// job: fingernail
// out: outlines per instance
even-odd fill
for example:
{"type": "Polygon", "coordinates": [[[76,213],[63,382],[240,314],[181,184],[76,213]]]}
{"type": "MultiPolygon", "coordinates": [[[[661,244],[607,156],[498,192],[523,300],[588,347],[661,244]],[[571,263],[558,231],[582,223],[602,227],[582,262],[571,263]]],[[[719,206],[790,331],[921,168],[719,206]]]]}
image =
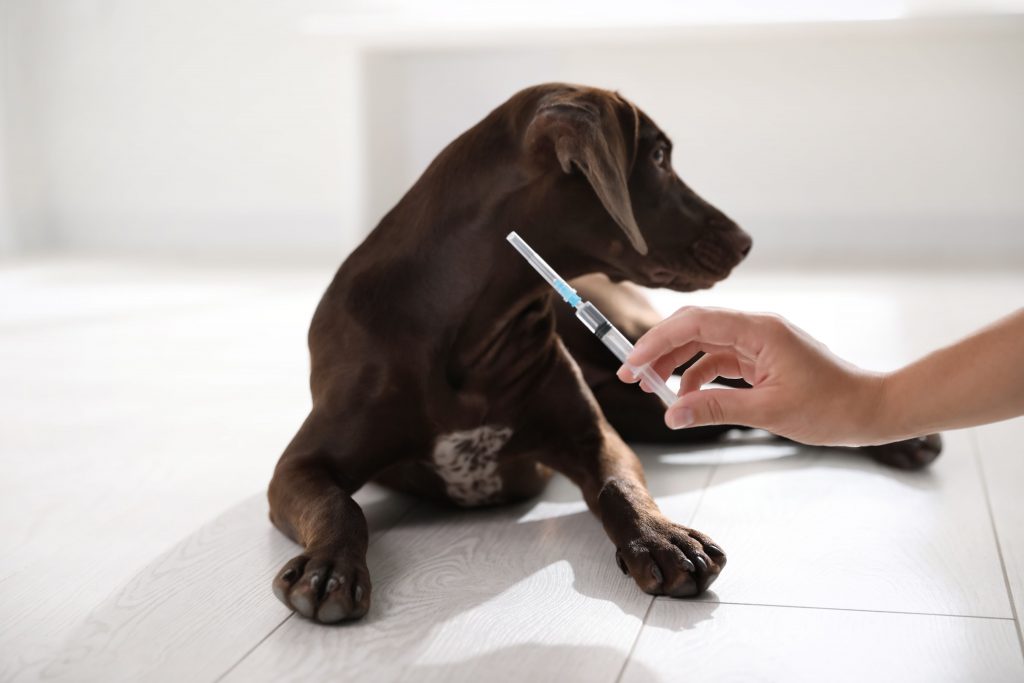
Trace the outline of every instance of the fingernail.
{"type": "Polygon", "coordinates": [[[666,417],[666,421],[669,427],[673,429],[678,429],[686,427],[693,423],[694,417],[692,409],[688,408],[682,408],[678,410],[670,412],[666,417]]]}
{"type": "Polygon", "coordinates": [[[627,365],[622,365],[617,372],[617,376],[624,381],[635,382],[636,378],[633,372],[631,367],[627,365]]]}

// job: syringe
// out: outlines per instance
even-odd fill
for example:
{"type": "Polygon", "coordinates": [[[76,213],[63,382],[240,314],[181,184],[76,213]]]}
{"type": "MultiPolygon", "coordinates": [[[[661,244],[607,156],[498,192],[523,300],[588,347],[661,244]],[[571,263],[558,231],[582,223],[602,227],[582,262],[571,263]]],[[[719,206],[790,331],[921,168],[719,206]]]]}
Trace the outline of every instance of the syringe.
{"type": "Polygon", "coordinates": [[[667,406],[673,405],[678,396],[648,364],[636,367],[626,363],[626,359],[634,347],[607,319],[592,303],[583,301],[576,291],[571,287],[528,245],[513,231],[508,234],[507,240],[526,260],[558,293],[561,297],[575,309],[577,318],[622,362],[628,367],[635,377],[642,380],[661,400],[667,406]]]}

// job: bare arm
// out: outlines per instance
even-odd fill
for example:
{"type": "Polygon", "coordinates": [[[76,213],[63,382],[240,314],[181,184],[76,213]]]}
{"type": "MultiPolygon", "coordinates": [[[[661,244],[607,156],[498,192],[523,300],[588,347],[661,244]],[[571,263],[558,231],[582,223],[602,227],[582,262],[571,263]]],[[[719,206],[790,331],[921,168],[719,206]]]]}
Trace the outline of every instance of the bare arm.
{"type": "MultiPolygon", "coordinates": [[[[658,325],[641,338],[629,360],[634,366],[649,362],[663,377],[701,350],[706,354],[684,374],[679,399],[666,413],[666,422],[674,428],[710,424],[740,424],[763,428],[804,443],[827,445],[866,445],[890,442],[938,431],[986,423],[1024,414],[1024,308],[954,344],[939,350],[899,370],[885,374],[866,371],[841,360],[805,332],[780,317],[724,310],[686,307],[658,325]],[[751,390],[699,389],[717,376],[742,377],[754,386],[751,390]]],[[[631,381],[627,370],[621,369],[620,379],[631,381]]]]}
{"type": "Polygon", "coordinates": [[[1024,414],[1024,307],[1010,315],[949,346],[936,351],[884,378],[883,407],[889,418],[880,420],[899,438],[999,421],[1024,414]]]}

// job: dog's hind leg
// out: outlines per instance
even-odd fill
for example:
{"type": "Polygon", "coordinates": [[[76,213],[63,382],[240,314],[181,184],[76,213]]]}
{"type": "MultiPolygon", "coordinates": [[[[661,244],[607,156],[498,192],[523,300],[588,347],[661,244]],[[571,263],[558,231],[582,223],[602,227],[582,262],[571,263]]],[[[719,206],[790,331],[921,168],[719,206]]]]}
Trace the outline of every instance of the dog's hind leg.
{"type": "Polygon", "coordinates": [[[864,447],[859,449],[873,459],[882,464],[899,469],[914,470],[922,468],[928,465],[938,457],[942,450],[943,442],[940,434],[930,434],[925,436],[908,439],[893,443],[864,447]]]}

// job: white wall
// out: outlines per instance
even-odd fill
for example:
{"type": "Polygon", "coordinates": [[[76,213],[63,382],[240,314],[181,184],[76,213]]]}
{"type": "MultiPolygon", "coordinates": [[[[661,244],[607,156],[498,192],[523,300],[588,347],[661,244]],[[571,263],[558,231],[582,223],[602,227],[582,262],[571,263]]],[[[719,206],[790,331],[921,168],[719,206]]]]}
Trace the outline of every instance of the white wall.
{"type": "Polygon", "coordinates": [[[351,34],[309,35],[298,29],[307,14],[342,9],[375,17],[376,0],[210,0],[65,0],[58,2],[0,0],[4,27],[4,103],[0,158],[5,161],[8,221],[0,220],[0,241],[29,250],[52,249],[206,254],[232,258],[310,258],[336,262],[400,196],[441,147],[521,86],[549,80],[570,80],[619,89],[638,103],[676,139],[676,167],[697,190],[749,228],[755,237],[754,262],[874,260],[916,264],[940,261],[1024,264],[1024,21],[1014,17],[768,26],[696,27],[659,31],[612,31],[595,40],[550,32],[540,43],[506,38],[498,48],[460,39],[457,49],[433,41],[389,36],[390,19],[377,20],[379,44],[353,42],[351,34]]]}
{"type": "Polygon", "coordinates": [[[42,174],[35,148],[38,136],[28,131],[27,122],[33,118],[33,93],[29,74],[34,55],[33,47],[35,43],[26,19],[25,6],[8,0],[0,0],[0,254],[10,254],[29,245],[33,239],[40,239],[45,231],[40,207],[42,198],[40,183],[42,174]]]}
{"type": "Polygon", "coordinates": [[[8,88],[8,65],[10,58],[8,51],[9,40],[8,33],[9,29],[6,19],[4,7],[0,6],[0,256],[12,253],[14,249],[14,222],[12,214],[12,207],[9,195],[9,182],[6,171],[8,162],[5,119],[6,115],[4,104],[7,100],[5,93],[8,88]]]}
{"type": "Polygon", "coordinates": [[[674,139],[676,170],[700,193],[745,225],[756,238],[751,264],[820,261],[839,264],[848,259],[890,264],[993,263],[1024,265],[1024,22],[1018,19],[687,29],[649,43],[516,49],[467,48],[454,51],[422,50],[382,54],[370,61],[367,82],[388,84],[371,94],[370,109],[384,125],[371,130],[369,213],[376,216],[388,208],[442,146],[517,88],[544,80],[566,80],[619,89],[649,113],[674,139]]]}
{"type": "Polygon", "coordinates": [[[17,91],[11,94],[11,131],[22,147],[11,152],[20,176],[18,196],[27,246],[98,250],[217,253],[245,257],[348,249],[356,203],[357,168],[349,162],[358,108],[352,106],[358,82],[354,54],[342,45],[309,39],[296,29],[301,13],[335,3],[317,2],[147,0],[143,3],[114,0],[39,2],[9,0],[20,43],[17,91]]]}
{"type": "MultiPolygon", "coordinates": [[[[0,107],[0,257],[14,253],[16,247],[15,238],[15,220],[13,214],[13,209],[9,193],[9,187],[10,183],[7,177],[7,144],[5,132],[3,107],[0,107]]],[[[3,87],[2,75],[0,75],[0,88],[3,87]]],[[[4,63],[0,62],[0,73],[4,63]]]]}

